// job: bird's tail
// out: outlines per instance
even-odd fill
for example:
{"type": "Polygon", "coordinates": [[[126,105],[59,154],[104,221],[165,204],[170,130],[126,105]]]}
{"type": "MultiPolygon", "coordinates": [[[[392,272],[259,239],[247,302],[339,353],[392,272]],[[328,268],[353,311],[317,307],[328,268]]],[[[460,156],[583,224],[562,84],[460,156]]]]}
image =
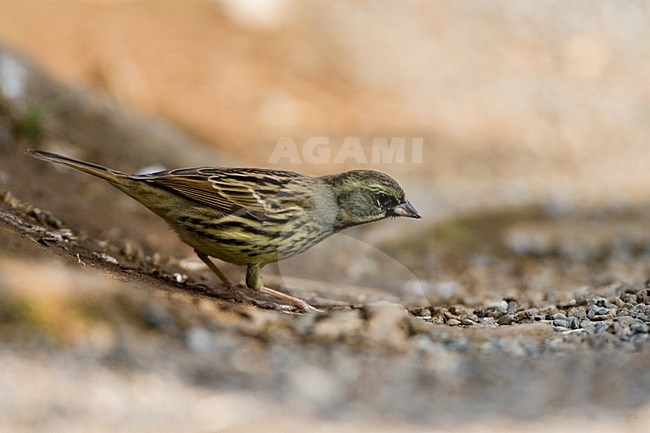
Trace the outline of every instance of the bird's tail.
{"type": "Polygon", "coordinates": [[[128,174],[115,170],[109,169],[100,165],[86,162],[53,153],[31,149],[27,149],[27,153],[36,158],[47,161],[67,166],[74,169],[84,172],[103,179],[114,184],[122,184],[128,181],[128,174]]]}

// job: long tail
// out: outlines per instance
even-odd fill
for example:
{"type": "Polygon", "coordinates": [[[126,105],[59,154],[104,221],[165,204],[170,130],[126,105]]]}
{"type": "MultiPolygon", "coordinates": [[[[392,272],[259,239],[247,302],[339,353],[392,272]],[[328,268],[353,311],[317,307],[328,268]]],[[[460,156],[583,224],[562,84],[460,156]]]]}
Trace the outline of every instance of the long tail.
{"type": "Polygon", "coordinates": [[[39,159],[67,166],[103,179],[113,184],[123,184],[128,181],[128,174],[115,170],[109,169],[100,165],[73,159],[65,156],[43,151],[28,149],[26,152],[32,156],[39,159]]]}
{"type": "Polygon", "coordinates": [[[126,173],[104,167],[100,165],[77,160],[64,156],[48,152],[30,149],[26,152],[36,158],[70,167],[105,180],[124,193],[130,196],[170,223],[176,220],[176,209],[187,205],[187,199],[180,196],[168,190],[138,179],[126,173]]]}

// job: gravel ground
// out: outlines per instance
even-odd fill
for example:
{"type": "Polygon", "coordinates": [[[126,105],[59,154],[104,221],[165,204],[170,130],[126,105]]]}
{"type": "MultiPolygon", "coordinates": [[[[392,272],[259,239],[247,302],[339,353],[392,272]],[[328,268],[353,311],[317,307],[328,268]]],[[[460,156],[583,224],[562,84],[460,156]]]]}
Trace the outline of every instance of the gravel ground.
{"type": "MultiPolygon", "coordinates": [[[[470,302],[417,307],[388,301],[384,292],[366,293],[358,303],[321,302],[322,314],[296,315],[258,307],[235,303],[203,281],[206,272],[181,273],[178,259],[139,254],[136,240],[129,248],[94,239],[62,225],[57,217],[5,194],[0,216],[5,226],[2,240],[18,249],[39,250],[29,255],[42,258],[35,264],[4,255],[2,270],[3,365],[15,372],[16,357],[51,362],[57,374],[75,374],[80,367],[92,376],[93,366],[127,375],[146,373],[164,381],[167,376],[205,392],[252,392],[263,400],[279,404],[306,418],[335,421],[363,418],[446,427],[507,414],[507,419],[532,420],[552,414],[577,412],[582,416],[623,416],[647,405],[650,388],[650,358],[647,354],[650,331],[650,291],[646,283],[616,283],[603,287],[586,289],[583,295],[557,302],[509,299],[470,306],[470,302]],[[117,284],[102,275],[101,284],[93,280],[99,275],[95,267],[125,282],[117,284]],[[53,253],[66,259],[68,266],[55,266],[48,257],[53,253]],[[37,299],[44,306],[56,299],[48,313],[30,305],[37,299]]],[[[77,411],[94,420],[94,410],[66,397],[61,408],[49,399],[37,412],[21,413],[27,425],[51,427],[67,423],[77,411]]],[[[26,392],[10,381],[2,395],[13,396],[26,392]]],[[[152,409],[143,403],[136,411],[143,423],[152,409]]],[[[114,400],[138,398],[112,390],[114,400]]],[[[183,416],[192,417],[195,409],[186,405],[183,416]]],[[[21,401],[38,404],[26,394],[21,401]]],[[[327,299],[328,293],[318,293],[317,299],[327,299]]],[[[95,392],[102,390],[101,378],[98,382],[95,392]]]]}

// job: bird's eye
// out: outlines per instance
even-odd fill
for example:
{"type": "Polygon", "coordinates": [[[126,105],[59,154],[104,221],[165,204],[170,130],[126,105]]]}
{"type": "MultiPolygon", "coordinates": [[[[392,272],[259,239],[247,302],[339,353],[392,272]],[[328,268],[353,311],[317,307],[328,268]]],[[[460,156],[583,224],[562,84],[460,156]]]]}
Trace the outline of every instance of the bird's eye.
{"type": "Polygon", "coordinates": [[[380,207],[385,208],[391,207],[397,205],[397,200],[393,197],[387,194],[383,193],[378,193],[376,198],[377,202],[377,203],[380,207]]]}

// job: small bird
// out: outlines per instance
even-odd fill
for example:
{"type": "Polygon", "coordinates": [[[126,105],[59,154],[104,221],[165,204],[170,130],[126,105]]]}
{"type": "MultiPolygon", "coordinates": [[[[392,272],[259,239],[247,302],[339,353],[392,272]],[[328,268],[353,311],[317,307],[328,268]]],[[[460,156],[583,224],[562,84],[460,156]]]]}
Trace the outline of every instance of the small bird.
{"type": "Polygon", "coordinates": [[[217,167],[184,168],[145,174],[129,174],[53,153],[29,149],[28,154],[43,160],[67,166],[103,179],[145,206],[168,223],[230,290],[245,298],[216,266],[210,256],[233,264],[247,266],[246,285],[253,290],[278,298],[302,311],[319,311],[303,300],[264,286],[260,270],[263,266],[301,253],[342,229],[391,217],[422,218],[406,198],[403,190],[395,180],[383,173],[370,170],[356,170],[319,177],[304,175],[295,172],[258,168],[239,168],[217,167]]]}

